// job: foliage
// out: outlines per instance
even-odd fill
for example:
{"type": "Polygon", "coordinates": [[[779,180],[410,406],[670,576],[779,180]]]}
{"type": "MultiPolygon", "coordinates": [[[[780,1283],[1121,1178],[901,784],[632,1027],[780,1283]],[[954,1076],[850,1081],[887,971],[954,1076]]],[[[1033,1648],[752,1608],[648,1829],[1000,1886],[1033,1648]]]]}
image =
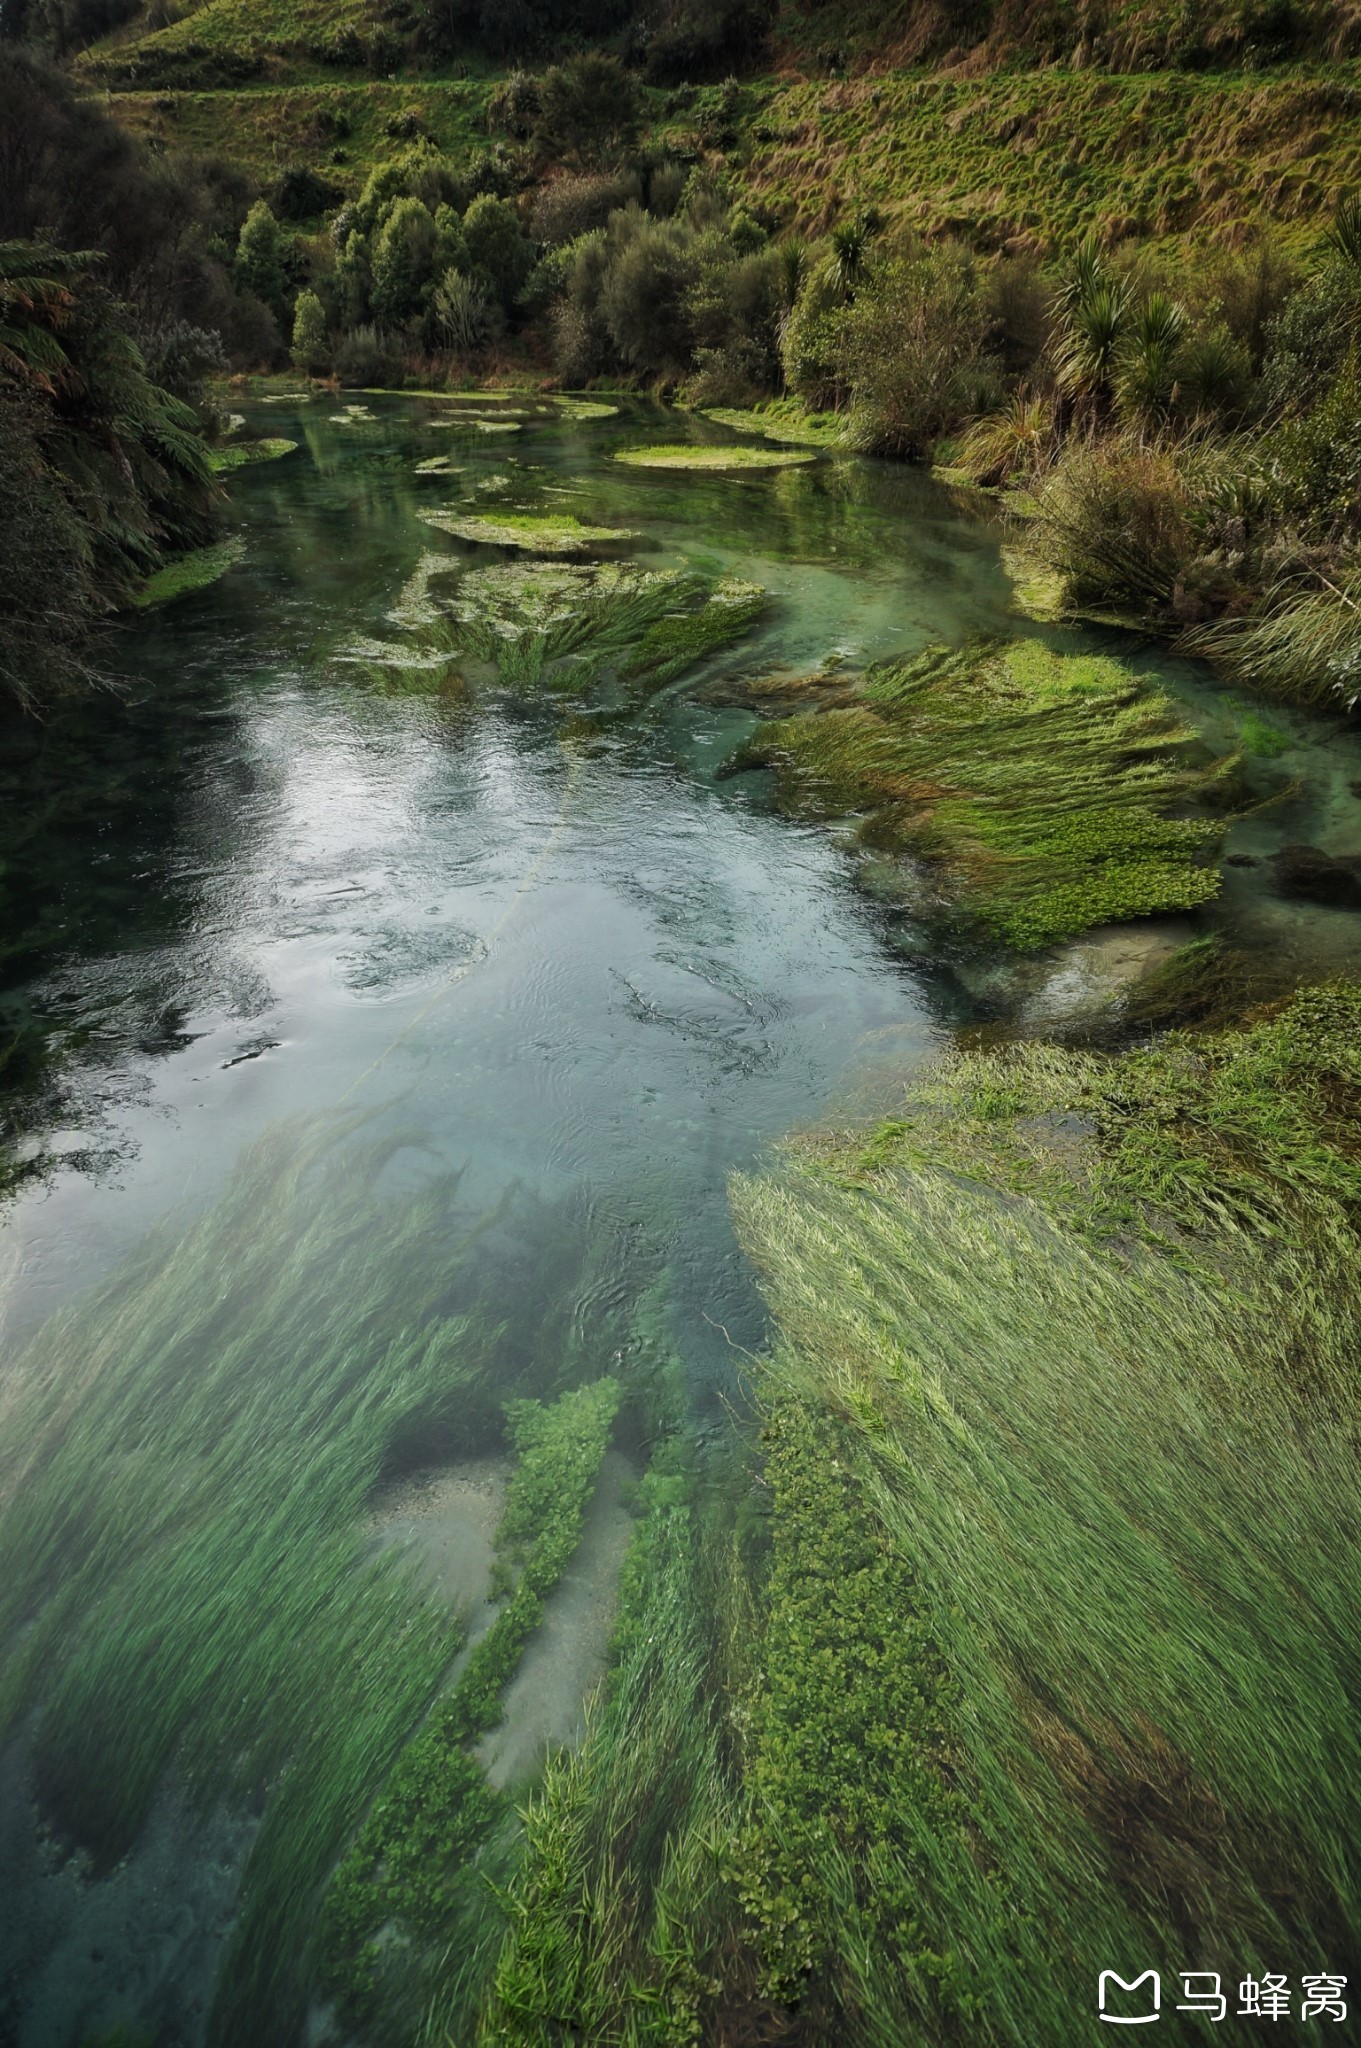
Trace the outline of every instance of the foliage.
{"type": "Polygon", "coordinates": [[[1108,920],[1194,907],[1218,893],[1218,871],[1203,858],[1223,830],[1218,821],[1167,814],[1211,793],[1215,772],[1185,765],[1174,752],[1193,736],[1177,721],[1170,703],[1108,657],[1054,655],[1037,640],[996,649],[934,650],[911,662],[873,671],[849,696],[834,682],[831,704],[759,727],[739,760],[773,765],[785,800],[806,803],[822,814],[860,814],[860,836],[869,844],[917,854],[935,865],[976,933],[1030,951],[1108,920]]]}
{"type": "Polygon", "coordinates": [[[94,259],[40,244],[0,243],[0,387],[6,460],[0,507],[10,576],[0,640],[0,687],[20,704],[34,709],[51,693],[88,679],[89,629],[102,615],[127,602],[166,549],[193,547],[208,538],[213,490],[197,417],[186,404],[150,382],[123,309],[96,281],[94,259]]]}
{"type": "Polygon", "coordinates": [[[1331,575],[1318,571],[1286,578],[1269,587],[1256,607],[1193,630],[1187,644],[1245,683],[1303,704],[1323,705],[1340,702],[1349,711],[1361,700],[1361,571],[1353,558],[1343,561],[1331,575]]]}
{"type": "Polygon", "coordinates": [[[331,350],[325,311],[319,298],[314,291],[305,290],[298,295],[295,305],[291,348],[290,353],[294,366],[309,375],[317,374],[330,366],[331,350]]]}
{"type": "Polygon", "coordinates": [[[284,239],[278,223],[266,202],[259,198],[252,206],[242,225],[236,248],[234,272],[239,287],[260,300],[278,317],[282,318],[285,305],[284,239]]]}
{"type": "Polygon", "coordinates": [[[435,288],[431,303],[431,313],[439,335],[456,354],[465,356],[474,354],[486,344],[493,332],[493,313],[486,297],[476,282],[451,265],[445,272],[435,288]]]}
{"type": "Polygon", "coordinates": [[[542,157],[583,170],[593,170],[619,162],[629,155],[636,140],[643,106],[636,81],[615,56],[596,51],[583,53],[547,71],[538,84],[538,107],[530,134],[542,157]]]}
{"type": "Polygon", "coordinates": [[[871,452],[921,459],[929,457],[937,441],[966,417],[987,410],[998,390],[998,367],[988,350],[988,315],[977,262],[960,244],[944,244],[876,265],[842,317],[840,331],[844,375],[851,397],[851,432],[857,445],[871,452]]]}

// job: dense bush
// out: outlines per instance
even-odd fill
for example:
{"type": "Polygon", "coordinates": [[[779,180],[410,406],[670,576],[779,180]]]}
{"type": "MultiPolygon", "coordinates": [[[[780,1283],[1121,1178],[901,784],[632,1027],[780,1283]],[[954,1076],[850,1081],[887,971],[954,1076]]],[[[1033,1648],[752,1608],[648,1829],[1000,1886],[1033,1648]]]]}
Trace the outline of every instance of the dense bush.
{"type": "Polygon", "coordinates": [[[938,440],[965,417],[986,411],[1001,393],[1001,365],[989,346],[989,315],[978,261],[958,243],[944,243],[878,264],[841,319],[841,345],[845,380],[851,395],[853,431],[859,445],[876,453],[919,458],[930,456],[938,440]]]}
{"type": "Polygon", "coordinates": [[[4,605],[0,610],[0,692],[28,708],[90,676],[89,635],[97,619],[126,601],[167,550],[198,545],[211,531],[213,488],[197,417],[189,406],[152,382],[131,332],[127,312],[97,280],[91,259],[44,244],[11,242],[0,245],[0,557],[5,563],[4,605]]]}

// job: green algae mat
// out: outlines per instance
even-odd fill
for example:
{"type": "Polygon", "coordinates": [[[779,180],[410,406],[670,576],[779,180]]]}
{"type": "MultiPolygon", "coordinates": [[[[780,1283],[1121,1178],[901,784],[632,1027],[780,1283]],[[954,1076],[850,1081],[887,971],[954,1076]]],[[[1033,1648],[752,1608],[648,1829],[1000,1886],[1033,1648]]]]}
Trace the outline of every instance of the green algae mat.
{"type": "Polygon", "coordinates": [[[788,468],[811,462],[817,458],[813,449],[746,446],[714,447],[692,444],[669,444],[622,450],[613,459],[630,467],[682,471],[721,472],[788,468]]]}
{"type": "Polygon", "coordinates": [[[637,529],[585,525],[569,513],[558,516],[511,512],[482,516],[465,515],[447,511],[428,511],[420,515],[425,522],[464,540],[525,550],[530,553],[563,554],[584,552],[599,544],[616,543],[640,538],[637,529]]]}

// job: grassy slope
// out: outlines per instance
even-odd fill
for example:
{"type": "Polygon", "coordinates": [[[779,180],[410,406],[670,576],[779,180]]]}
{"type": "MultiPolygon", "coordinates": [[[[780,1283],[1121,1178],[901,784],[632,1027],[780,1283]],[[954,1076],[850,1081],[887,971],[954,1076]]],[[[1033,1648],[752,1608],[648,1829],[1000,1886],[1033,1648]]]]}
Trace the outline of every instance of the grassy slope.
{"type": "MultiPolygon", "coordinates": [[[[826,14],[813,29],[787,10],[777,71],[744,85],[737,122],[727,127],[723,154],[782,218],[820,229],[854,205],[869,202],[931,230],[955,227],[987,241],[1065,237],[1097,220],[1120,233],[1158,239],[1232,231],[1270,220],[1285,239],[1309,240],[1331,196],[1361,182],[1361,66],[1352,61],[1235,71],[1040,68],[902,68],[897,60],[930,52],[906,25],[925,10],[905,6],[878,12],[873,44],[850,7],[844,48],[876,66],[850,78],[825,76],[826,14]]],[[[310,164],[349,190],[397,146],[387,125],[405,113],[455,155],[487,144],[486,102],[494,80],[476,52],[441,75],[373,76],[322,62],[321,51],[342,29],[369,38],[375,23],[356,0],[208,0],[175,23],[148,34],[134,22],[78,60],[81,74],[113,89],[127,124],[164,142],[233,157],[264,181],[290,165],[310,164]],[[255,64],[257,76],[231,88],[188,90],[196,53],[255,64]]],[[[652,142],[692,160],[726,132],[711,87],[690,97],[651,93],[652,142]]],[[[1125,63],[1158,51],[1164,28],[1158,6],[1126,4],[1107,10],[1117,27],[1108,46],[1125,63]]]]}

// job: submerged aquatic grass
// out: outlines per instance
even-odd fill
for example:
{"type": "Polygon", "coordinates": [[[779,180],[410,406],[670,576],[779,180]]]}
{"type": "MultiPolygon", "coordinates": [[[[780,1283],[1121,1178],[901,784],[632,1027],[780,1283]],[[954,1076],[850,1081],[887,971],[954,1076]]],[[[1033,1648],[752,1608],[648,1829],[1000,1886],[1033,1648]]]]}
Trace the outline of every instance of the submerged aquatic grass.
{"type": "Polygon", "coordinates": [[[296,451],[299,443],[282,437],[268,437],[249,441],[233,440],[225,445],[208,450],[209,465],[218,475],[229,474],[242,467],[262,462],[277,460],[296,451]]]}
{"type": "Polygon", "coordinates": [[[242,559],[246,550],[244,536],[233,536],[227,540],[174,557],[145,580],[136,594],[134,601],[137,609],[152,609],[213,584],[242,559]]]}
{"type": "Polygon", "coordinates": [[[922,857],[934,865],[962,916],[980,933],[1020,950],[1033,950],[1109,920],[1194,908],[1218,894],[1219,870],[1207,857],[1223,835],[1224,818],[1184,815],[1191,805],[1207,801],[1233,768],[1232,760],[1209,768],[1192,766],[1183,752],[1194,737],[1166,698],[1108,657],[1055,654],[1038,639],[952,652],[936,648],[911,661],[874,669],[849,692],[845,677],[832,676],[825,706],[760,726],[735,766],[770,765],[784,798],[828,815],[856,814],[866,844],[922,857]]]}
{"type": "MultiPolygon", "coordinates": [[[[414,579],[398,610],[413,623],[407,642],[353,642],[339,658],[393,678],[392,686],[442,688],[469,663],[489,668],[502,685],[570,694],[612,693],[657,689],[747,634],[766,608],[762,589],[729,577],[714,582],[681,572],[644,570],[632,563],[509,562],[464,572],[446,597],[433,591],[441,557],[425,557],[418,589],[414,579]]],[[[456,558],[445,558],[452,573],[460,567],[456,558]]]]}
{"type": "Polygon", "coordinates": [[[1345,1955],[1357,1939],[1361,1741],[1351,1704],[1361,1672],[1361,1594],[1352,1565],[1361,1525],[1356,1463],[1361,990],[1307,994],[1254,1028],[1113,1057],[1031,1045],[958,1054],[878,1128],[810,1133],[769,1170],[732,1181],[733,1214],[773,1311],[773,1349],[750,1372],[760,1436],[747,1486],[701,1487],[684,1457],[649,1476],[610,1689],[578,1754],[554,1764],[527,1813],[524,1856],[506,1894],[511,1923],[476,2035],[479,2044],[844,2039],[881,2048],[937,2048],[942,2040],[1060,2048],[1112,1957],[1215,1970],[1232,1983],[1270,1957],[1345,1955]]]}
{"type": "Polygon", "coordinates": [[[86,1300],[50,1319],[15,1361],[6,1382],[0,1478],[0,1637],[8,1645],[0,1710],[9,1729],[34,1712],[33,1759],[41,1801],[60,1829],[110,1865],[132,1845],[161,1775],[172,1763],[199,1802],[269,1796],[250,1858],[212,2030],[215,2041],[291,2041],[300,2015],[312,1928],[324,1878],[435,1692],[457,1642],[451,1618],[390,1559],[367,1554],[364,1503],[383,1472],[498,1441],[502,1401],[516,1381],[492,1370],[496,1332],[485,1318],[450,1311],[462,1259],[483,1221],[459,1215],[456,1181],[440,1178],[413,1196],[380,1193],[383,1170],[402,1140],[363,1140],[352,1120],[280,1126],[248,1150],[220,1199],[184,1230],[160,1233],[86,1300]]]}
{"type": "Polygon", "coordinates": [[[985,2042],[1062,2042],[1108,1955],[1150,1955],[1240,1974],[1263,1954],[1342,1954],[1358,1936],[1356,1830],[1361,1811],[1361,1744],[1349,1703],[1361,1664],[1361,1594],[1350,1562],[1361,1526],[1355,1452],[1357,1316],[1354,1156],[1361,1125],[1355,989],[1300,999],[1269,1025],[1157,1054],[1099,1058],[1039,1047],[961,1056],[907,1114],[873,1136],[815,1137],[775,1172],[733,1183],[739,1233],[761,1271],[779,1336],[757,1377],[775,1502],[767,1635],[754,1647],[748,1772],[756,1797],[748,1885],[765,1982],[824,2027],[876,2042],[937,2042],[959,2026],[985,2042]],[[1111,1207],[1144,1218],[1146,1249],[1086,1229],[1095,1201],[1076,1192],[1086,1174],[1111,1207]],[[838,1641],[836,1590],[850,1583],[868,1618],[838,1641]],[[844,1746],[860,1762],[843,1787],[829,1762],[844,1746]],[[1084,1140],[1060,1120],[1075,1110],[1097,1126],[1084,1140]],[[869,1546],[858,1572],[841,1554],[851,1539],[869,1546]],[[844,1540],[834,1504],[856,1502],[844,1540]]]}
{"type": "Polygon", "coordinates": [[[846,425],[844,414],[810,412],[797,401],[783,400],[758,408],[746,409],[727,407],[704,408],[704,417],[740,432],[757,434],[771,442],[788,446],[824,449],[844,445],[846,425]]]}
{"type": "Polygon", "coordinates": [[[454,1943],[481,1881],[471,1859],[507,1809],[467,1746],[499,1721],[501,1693],[578,1540],[585,1511],[613,1426],[621,1392],[617,1381],[605,1379],[563,1394],[550,1408],[532,1400],[511,1404],[508,1431],[518,1460],[497,1534],[493,1591],[508,1596],[491,1628],[476,1642],[458,1679],[405,1749],[330,1883],[323,1920],[325,1975],[347,2021],[362,2024],[382,2005],[400,2004],[413,1976],[422,1974],[411,1946],[454,1943]]]}

